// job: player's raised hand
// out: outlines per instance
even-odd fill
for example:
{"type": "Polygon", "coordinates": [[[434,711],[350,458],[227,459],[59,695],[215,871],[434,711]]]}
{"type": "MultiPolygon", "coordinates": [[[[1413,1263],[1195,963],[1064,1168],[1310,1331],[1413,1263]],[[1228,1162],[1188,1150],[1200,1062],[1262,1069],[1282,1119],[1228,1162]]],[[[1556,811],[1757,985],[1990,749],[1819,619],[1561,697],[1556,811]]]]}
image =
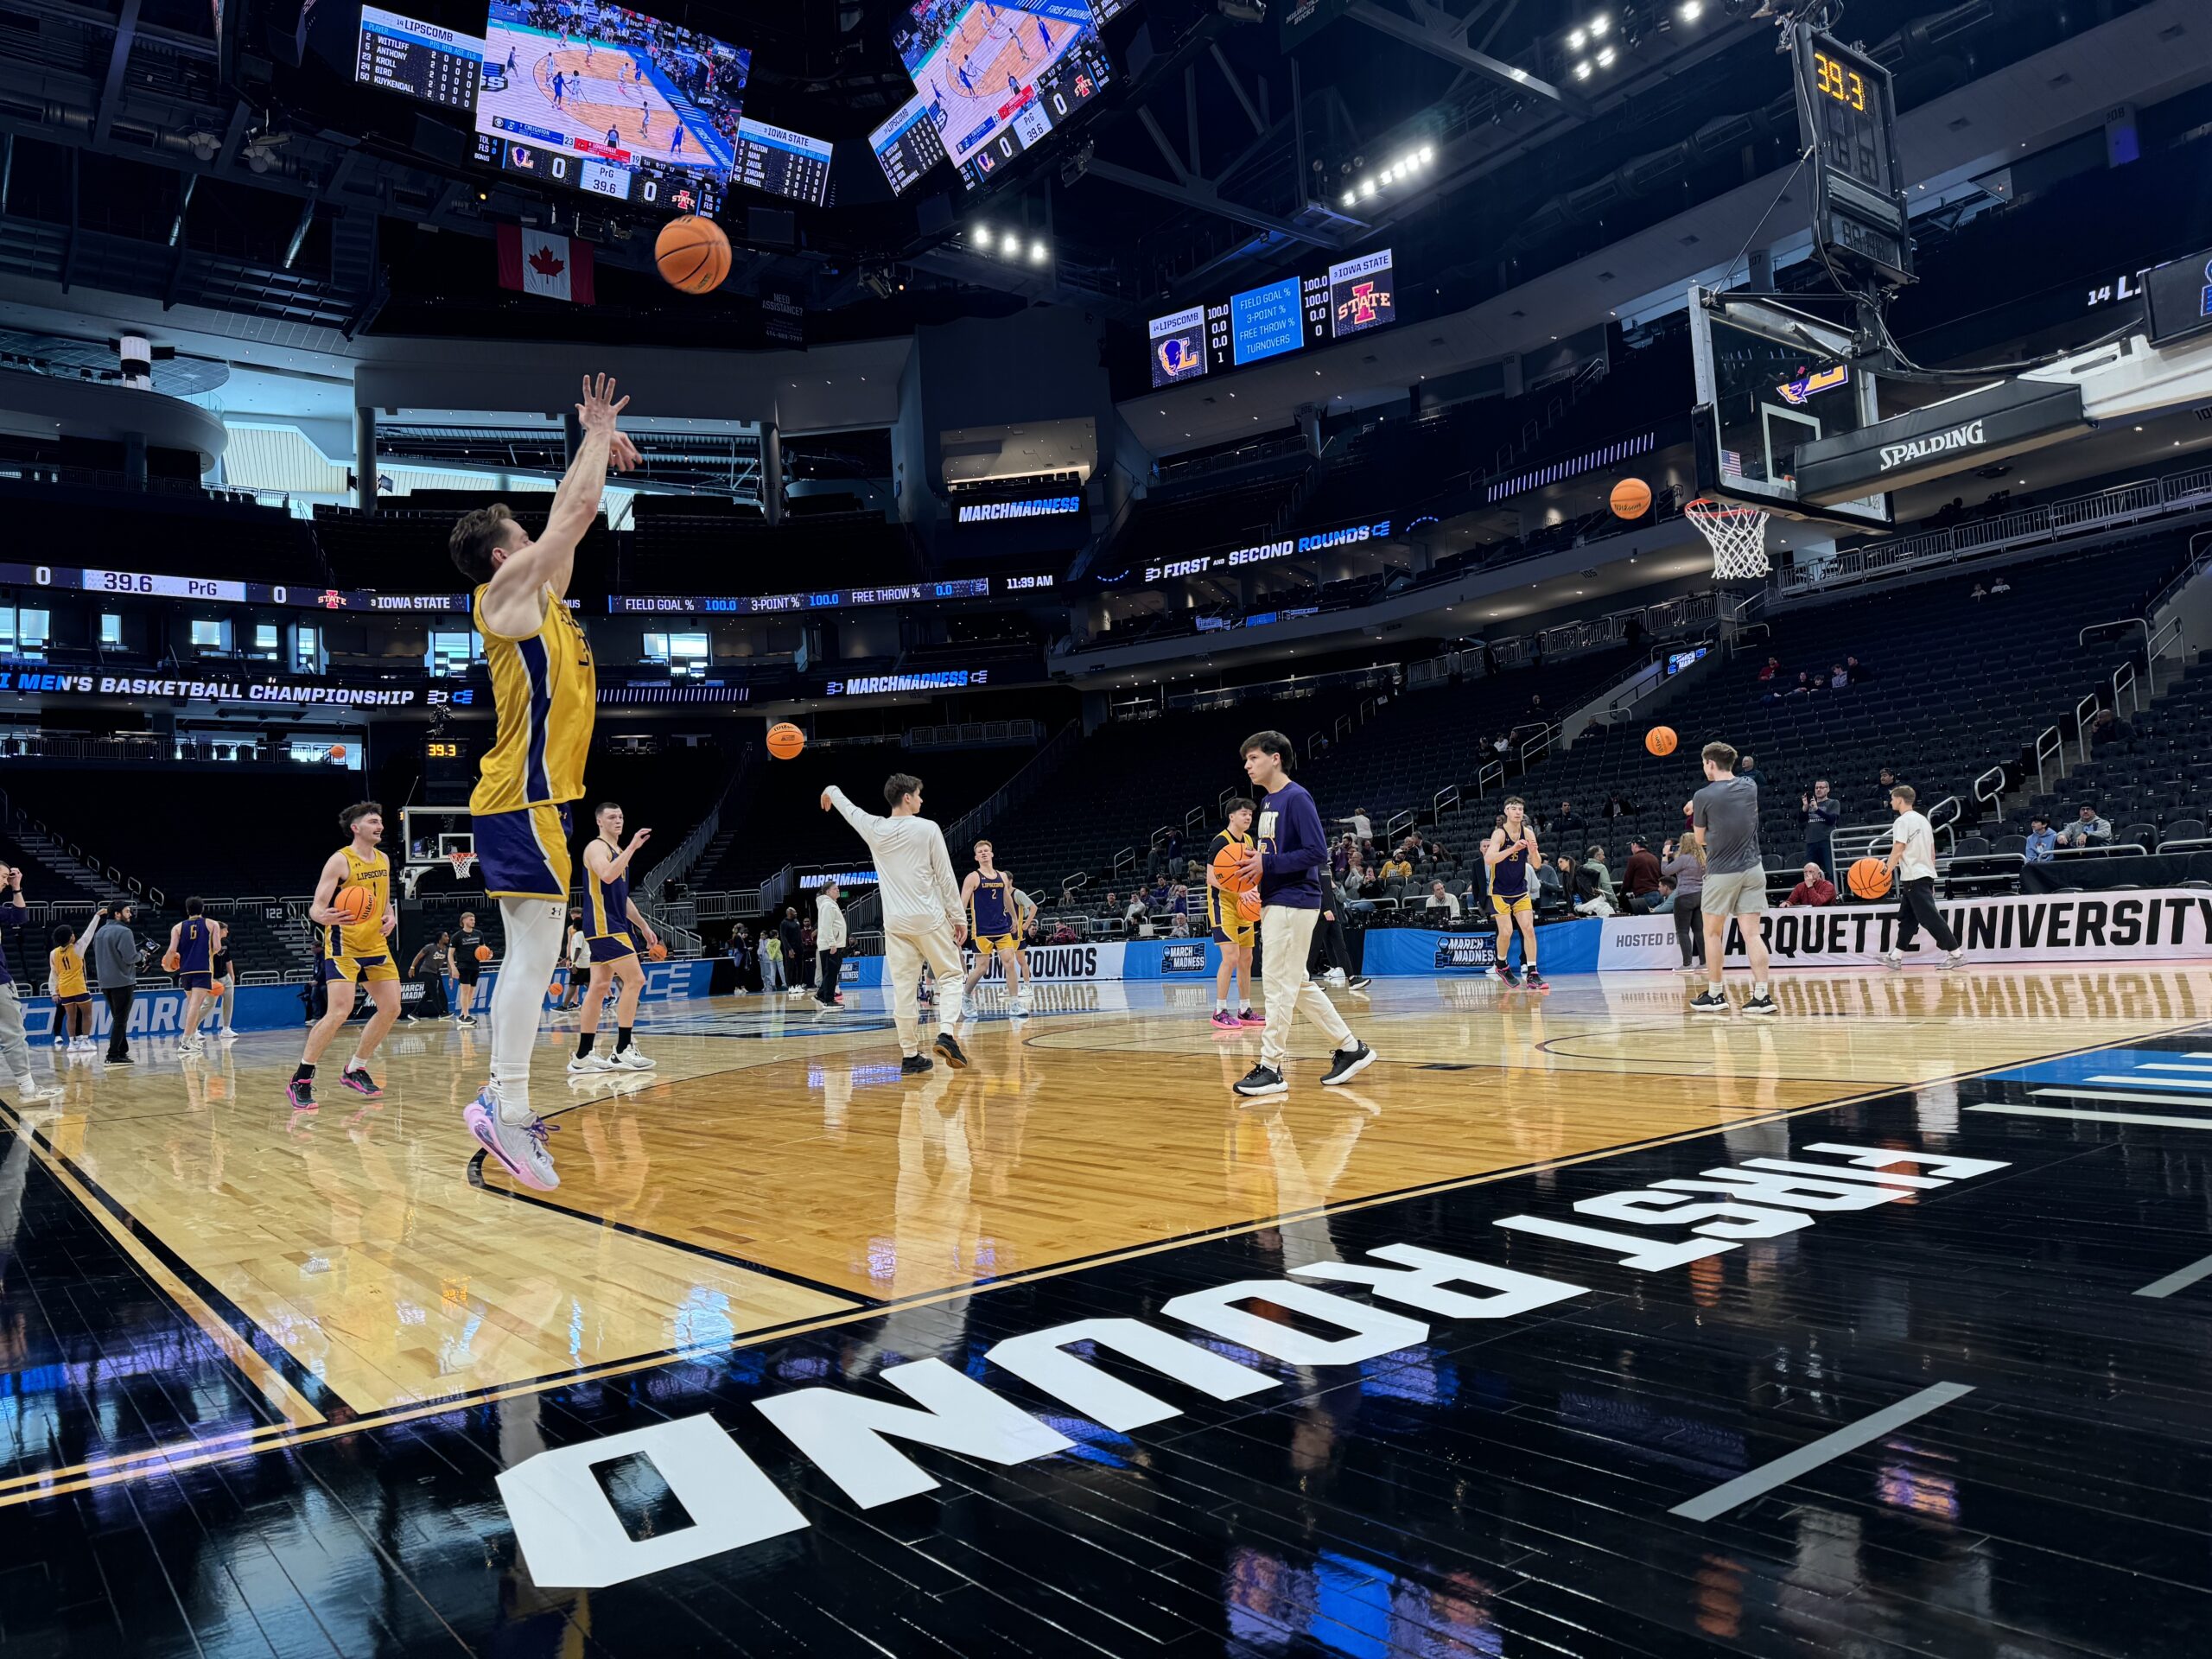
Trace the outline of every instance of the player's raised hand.
{"type": "Polygon", "coordinates": [[[631,838],[632,851],[643,847],[651,837],[653,832],[650,828],[641,828],[634,832],[631,838]]]}
{"type": "Polygon", "coordinates": [[[630,400],[627,397],[615,399],[616,381],[611,377],[602,373],[584,378],[582,385],[582,401],[576,406],[579,421],[588,431],[613,431],[616,419],[630,400]]]}
{"type": "Polygon", "coordinates": [[[820,797],[820,805],[822,810],[828,811],[834,810],[834,802],[830,794],[826,789],[820,797]]]}
{"type": "Polygon", "coordinates": [[[613,435],[610,445],[609,464],[611,469],[619,473],[626,473],[642,465],[642,459],[633,442],[627,435],[617,430],[613,435]]]}

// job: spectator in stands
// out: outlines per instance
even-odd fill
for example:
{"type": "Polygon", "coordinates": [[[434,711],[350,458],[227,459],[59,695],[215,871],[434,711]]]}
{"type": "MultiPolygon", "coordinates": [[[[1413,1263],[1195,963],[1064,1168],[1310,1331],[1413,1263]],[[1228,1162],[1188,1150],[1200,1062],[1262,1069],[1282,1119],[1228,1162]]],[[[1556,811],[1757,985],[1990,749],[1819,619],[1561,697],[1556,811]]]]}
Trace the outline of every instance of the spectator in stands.
{"type": "Polygon", "coordinates": [[[2119,719],[2114,710],[2108,709],[2100,709],[2093,720],[2089,734],[2093,747],[2101,747],[2115,741],[2123,741],[2133,735],[2130,728],[2119,719]]]}
{"type": "Polygon", "coordinates": [[[1609,798],[1602,816],[1609,821],[1633,817],[1640,810],[1640,805],[1624,794],[1617,793],[1609,798]]]}
{"type": "Polygon", "coordinates": [[[2053,862],[2059,839],[2051,829],[2047,814],[2037,813],[2031,818],[2031,832],[2025,838],[2023,855],[2024,863],[2053,862]]]}
{"type": "Polygon", "coordinates": [[[2075,848],[2110,843],[2113,826],[2092,805],[2083,804],[2079,810],[2077,819],[2059,834],[2058,840],[2062,845],[2075,848]]]}
{"type": "Polygon", "coordinates": [[[1786,694],[1789,696],[1801,696],[1812,695],[1813,684],[1809,671],[1800,671],[1796,681],[1786,694]]]}
{"type": "Polygon", "coordinates": [[[1700,969],[1704,958],[1701,913],[1701,895],[1705,867],[1701,841],[1694,833],[1686,833],[1679,843],[1671,839],[1663,844],[1662,875],[1675,882],[1672,911],[1683,974],[1697,974],[1700,969]]]}
{"type": "Polygon", "coordinates": [[[1629,838],[1630,854],[1622,878],[1627,896],[1627,910],[1630,914],[1648,913],[1656,901],[1662,874],[1660,861],[1651,851],[1646,840],[1639,835],[1629,838]]]}
{"type": "Polygon", "coordinates": [[[1178,880],[1169,887],[1166,899],[1166,912],[1174,919],[1173,931],[1178,937],[1187,936],[1190,911],[1189,889],[1184,882],[1178,880]]]}
{"type": "Polygon", "coordinates": [[[1882,810],[1887,810],[1890,793],[1901,780],[1892,767],[1886,765],[1880,769],[1878,782],[1878,791],[1880,796],[1882,810]]]}
{"type": "Polygon", "coordinates": [[[1854,655],[1847,655],[1845,660],[1844,668],[1850,684],[1856,685],[1871,683],[1874,677],[1872,671],[1854,655]]]}
{"type": "Polygon", "coordinates": [[[1613,906],[1618,907],[1618,895],[1613,879],[1606,863],[1606,855],[1603,846],[1593,844],[1586,849],[1580,874],[1592,881],[1613,906]]]}
{"type": "Polygon", "coordinates": [[[1847,689],[1850,683],[1848,671],[1844,664],[1840,662],[1832,664],[1828,677],[1828,688],[1833,690],[1847,689]]]}
{"type": "Polygon", "coordinates": [[[1371,838],[1372,832],[1370,821],[1364,805],[1355,808],[1354,813],[1348,817],[1341,818],[1336,822],[1350,825],[1352,834],[1363,847],[1371,838]]]}
{"type": "Polygon", "coordinates": [[[1820,862],[1808,859],[1802,868],[1802,878],[1783,902],[1785,906],[1823,906],[1834,904],[1838,892],[1820,862]]]}
{"type": "Polygon", "coordinates": [[[106,1002],[111,1018],[111,1034],[105,1061],[110,1065],[128,1065],[135,1063],[129,1051],[128,1024],[134,999],[139,948],[130,926],[135,912],[130,904],[111,907],[103,906],[96,913],[86,945],[86,957],[92,964],[94,979],[106,1002]]]}
{"type": "Polygon", "coordinates": [[[1424,908],[1430,910],[1444,910],[1447,912],[1449,921],[1457,923],[1462,918],[1461,904],[1458,896],[1449,892],[1441,880],[1432,880],[1429,892],[1424,908]]]}
{"type": "Polygon", "coordinates": [[[1414,878],[1413,864],[1402,849],[1383,863],[1380,872],[1380,878],[1384,883],[1409,881],[1414,878]]]}
{"type": "Polygon", "coordinates": [[[1510,734],[1502,729],[1490,741],[1489,746],[1494,753],[1502,757],[1507,754],[1510,748],[1510,734]]]}
{"type": "Polygon", "coordinates": [[[1057,923],[1052,934],[1051,942],[1055,945],[1071,944],[1080,943],[1080,938],[1070,919],[1063,918],[1057,923]]]}
{"type": "Polygon", "coordinates": [[[1676,884],[1673,879],[1662,876],[1660,889],[1647,909],[1648,914],[1672,914],[1676,900],[1676,884]]]}
{"type": "Polygon", "coordinates": [[[1557,812],[1545,827],[1548,833],[1554,840],[1571,845],[1584,840],[1587,834],[1587,823],[1574,810],[1571,800],[1562,800],[1557,812]]]}
{"type": "Polygon", "coordinates": [[[2005,575],[1999,573],[1994,578],[1990,586],[1989,593],[1992,597],[2008,595],[2013,589],[2005,575]]]}
{"type": "Polygon", "coordinates": [[[1148,914],[1147,903],[1143,894],[1132,893],[1122,917],[1126,930],[1132,935],[1137,934],[1140,929],[1148,925],[1148,914]]]}
{"type": "Polygon", "coordinates": [[[1536,907],[1540,914],[1555,914],[1567,907],[1575,874],[1574,861],[1567,854],[1560,853],[1552,863],[1541,865],[1537,870],[1538,884],[1536,907]]]}
{"type": "Polygon", "coordinates": [[[1333,879],[1341,881],[1346,874],[1354,842],[1351,836],[1348,833],[1342,836],[1332,846],[1331,868],[1333,879]]]}
{"type": "Polygon", "coordinates": [[[1156,916],[1165,915],[1168,909],[1170,892],[1165,872],[1154,880],[1154,883],[1144,897],[1147,912],[1156,916]]]}
{"type": "Polygon", "coordinates": [[[1973,601],[1978,602],[1985,601],[1988,596],[1988,590],[1982,582],[1977,581],[1974,585],[1970,596],[1973,601]]]}
{"type": "Polygon", "coordinates": [[[1775,681],[1781,675],[1782,668],[1778,657],[1770,655],[1758,672],[1758,680],[1764,684],[1775,681]]]}
{"type": "Polygon", "coordinates": [[[1764,788],[1764,776],[1758,768],[1755,758],[1751,753],[1746,753],[1740,755],[1734,776],[1747,779],[1755,785],[1764,788]]]}
{"type": "Polygon", "coordinates": [[[1400,844],[1397,855],[1400,860],[1415,868],[1427,861],[1430,855],[1418,832],[1409,830],[1400,844]]]}
{"type": "Polygon", "coordinates": [[[1808,862],[1817,865],[1832,880],[1834,874],[1832,836],[1840,817],[1840,804],[1832,798],[1830,783],[1825,779],[1815,780],[1811,794],[1801,798],[1801,817],[1804,836],[1804,856],[1808,862]]]}

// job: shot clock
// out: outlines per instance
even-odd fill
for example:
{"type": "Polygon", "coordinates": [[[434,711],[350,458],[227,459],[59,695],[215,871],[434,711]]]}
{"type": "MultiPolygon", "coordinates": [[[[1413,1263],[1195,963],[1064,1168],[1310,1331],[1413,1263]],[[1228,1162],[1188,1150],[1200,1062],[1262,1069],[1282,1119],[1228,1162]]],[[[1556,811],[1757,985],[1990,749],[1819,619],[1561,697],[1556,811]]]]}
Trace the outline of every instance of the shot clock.
{"type": "Polygon", "coordinates": [[[1891,76],[1878,63],[1819,31],[1800,27],[1793,35],[1802,143],[1812,151],[1815,183],[1814,237],[1831,259],[1894,283],[1913,282],[1910,244],[1898,161],[1895,150],[1895,106],[1891,76]]]}

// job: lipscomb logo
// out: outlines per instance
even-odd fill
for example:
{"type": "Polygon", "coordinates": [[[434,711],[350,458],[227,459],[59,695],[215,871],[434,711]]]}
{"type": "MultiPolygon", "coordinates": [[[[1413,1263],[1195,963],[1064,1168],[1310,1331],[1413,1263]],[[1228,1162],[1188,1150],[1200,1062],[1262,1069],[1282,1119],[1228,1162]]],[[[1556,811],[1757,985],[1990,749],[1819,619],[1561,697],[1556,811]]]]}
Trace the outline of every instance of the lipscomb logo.
{"type": "Polygon", "coordinates": [[[1337,307],[1337,322],[1339,328],[1347,330],[1367,327],[1377,321],[1382,313],[1393,308],[1394,297],[1392,291],[1387,289],[1378,290],[1375,281],[1356,283],[1351,289],[1351,296],[1337,307]]]}

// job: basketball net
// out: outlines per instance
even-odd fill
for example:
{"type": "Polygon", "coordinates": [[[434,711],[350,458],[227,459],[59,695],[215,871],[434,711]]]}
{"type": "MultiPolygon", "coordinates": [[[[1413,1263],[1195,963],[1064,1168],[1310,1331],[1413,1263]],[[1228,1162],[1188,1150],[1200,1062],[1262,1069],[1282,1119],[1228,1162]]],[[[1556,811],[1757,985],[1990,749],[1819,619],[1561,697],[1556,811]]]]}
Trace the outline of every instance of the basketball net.
{"type": "Polygon", "coordinates": [[[1765,531],[1770,514],[1764,510],[1705,499],[1688,503],[1683,511],[1713,550],[1715,578],[1724,580],[1764,578],[1770,570],[1765,543],[1765,531]]]}
{"type": "Polygon", "coordinates": [[[455,880],[466,880],[474,861],[474,856],[471,852],[455,851],[448,855],[455,880]]]}

